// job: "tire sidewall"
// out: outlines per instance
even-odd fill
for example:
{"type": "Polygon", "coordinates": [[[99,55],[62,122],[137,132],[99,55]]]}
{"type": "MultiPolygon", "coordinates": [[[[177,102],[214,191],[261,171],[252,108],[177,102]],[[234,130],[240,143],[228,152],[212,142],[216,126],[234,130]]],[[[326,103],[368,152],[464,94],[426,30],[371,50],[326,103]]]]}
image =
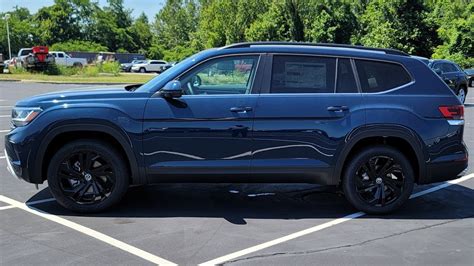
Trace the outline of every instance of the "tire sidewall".
{"type": "Polygon", "coordinates": [[[344,172],[343,180],[342,184],[344,193],[349,202],[356,208],[367,213],[374,214],[384,214],[389,213],[401,207],[409,198],[413,190],[414,182],[414,174],[413,167],[405,156],[399,151],[393,148],[384,146],[376,146],[369,148],[362,151],[351,159],[344,172]],[[376,156],[387,156],[392,158],[402,167],[404,175],[404,184],[401,196],[394,202],[388,205],[382,207],[369,205],[362,200],[356,191],[355,180],[355,174],[362,164],[366,162],[371,158],[376,156]]]}
{"type": "Polygon", "coordinates": [[[126,192],[129,184],[127,170],[124,164],[124,160],[117,151],[108,145],[99,141],[87,140],[81,140],[79,141],[75,141],[66,145],[57,152],[52,158],[48,168],[47,175],[48,185],[52,194],[56,199],[58,203],[64,207],[73,211],[88,213],[101,211],[106,209],[119,202],[120,200],[126,192]],[[63,194],[60,184],[60,179],[57,174],[60,164],[69,156],[73,153],[83,150],[88,150],[96,152],[108,160],[114,170],[115,176],[115,182],[114,187],[109,197],[101,202],[94,204],[79,204],[63,194]]]}

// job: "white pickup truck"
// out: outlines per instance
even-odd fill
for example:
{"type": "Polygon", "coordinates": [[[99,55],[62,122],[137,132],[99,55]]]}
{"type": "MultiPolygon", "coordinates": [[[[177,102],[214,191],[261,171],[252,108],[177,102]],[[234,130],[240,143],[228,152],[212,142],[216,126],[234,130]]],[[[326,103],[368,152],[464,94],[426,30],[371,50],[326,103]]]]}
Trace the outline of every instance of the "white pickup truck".
{"type": "Polygon", "coordinates": [[[80,67],[87,65],[87,60],[84,58],[73,58],[64,52],[60,51],[50,51],[49,53],[53,56],[57,65],[69,66],[80,67]]]}

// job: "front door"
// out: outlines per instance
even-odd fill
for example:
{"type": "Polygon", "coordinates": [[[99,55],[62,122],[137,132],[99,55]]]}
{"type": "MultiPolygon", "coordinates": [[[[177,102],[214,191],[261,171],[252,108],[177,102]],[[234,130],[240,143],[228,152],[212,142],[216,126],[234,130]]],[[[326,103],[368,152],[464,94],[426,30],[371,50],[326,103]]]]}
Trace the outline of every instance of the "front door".
{"type": "Polygon", "coordinates": [[[251,135],[255,105],[258,95],[252,93],[255,91],[254,80],[259,59],[259,55],[242,55],[240,56],[228,56],[209,60],[197,66],[178,78],[181,83],[184,94],[181,98],[169,100],[158,97],[152,97],[146,107],[144,122],[143,154],[148,174],[154,181],[176,181],[185,179],[191,181],[197,175],[201,175],[199,181],[210,181],[214,178],[224,178],[232,174],[249,174],[250,170],[251,148],[251,135]],[[246,68],[242,68],[242,62],[246,64],[246,68]]]}
{"type": "Polygon", "coordinates": [[[264,84],[263,92],[258,99],[254,125],[254,143],[252,165],[252,172],[256,175],[265,175],[277,182],[291,182],[293,178],[304,179],[308,182],[315,182],[323,184],[332,184],[332,172],[337,159],[337,155],[343,145],[346,136],[351,130],[365,123],[365,113],[361,107],[362,103],[362,97],[358,90],[352,65],[351,59],[338,59],[331,57],[274,55],[272,61],[272,73],[264,84]]]}

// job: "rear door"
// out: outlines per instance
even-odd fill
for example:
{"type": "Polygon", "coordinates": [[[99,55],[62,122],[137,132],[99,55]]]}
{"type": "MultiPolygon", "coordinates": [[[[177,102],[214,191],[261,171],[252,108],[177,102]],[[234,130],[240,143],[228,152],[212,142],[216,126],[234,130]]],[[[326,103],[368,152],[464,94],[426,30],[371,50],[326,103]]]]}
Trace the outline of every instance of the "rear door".
{"type": "Polygon", "coordinates": [[[332,173],[339,153],[343,146],[346,135],[353,129],[365,123],[365,113],[362,107],[362,98],[357,85],[351,59],[331,57],[304,55],[292,55],[274,54],[270,59],[271,73],[265,79],[263,90],[258,99],[254,125],[254,146],[252,150],[252,172],[256,175],[267,175],[275,181],[290,182],[297,177],[298,181],[317,182],[324,184],[334,184],[332,173]]]}

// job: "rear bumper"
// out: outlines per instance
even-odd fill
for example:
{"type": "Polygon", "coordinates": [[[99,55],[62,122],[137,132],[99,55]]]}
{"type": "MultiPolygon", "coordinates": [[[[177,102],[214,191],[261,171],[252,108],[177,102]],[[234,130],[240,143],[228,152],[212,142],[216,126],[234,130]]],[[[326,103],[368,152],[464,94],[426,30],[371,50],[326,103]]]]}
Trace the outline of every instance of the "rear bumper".
{"type": "Polygon", "coordinates": [[[461,173],[468,168],[468,152],[466,148],[464,148],[464,151],[437,159],[435,162],[430,162],[427,166],[427,173],[425,177],[420,177],[418,184],[426,184],[440,182],[444,181],[451,180],[458,178],[461,173]]]}

